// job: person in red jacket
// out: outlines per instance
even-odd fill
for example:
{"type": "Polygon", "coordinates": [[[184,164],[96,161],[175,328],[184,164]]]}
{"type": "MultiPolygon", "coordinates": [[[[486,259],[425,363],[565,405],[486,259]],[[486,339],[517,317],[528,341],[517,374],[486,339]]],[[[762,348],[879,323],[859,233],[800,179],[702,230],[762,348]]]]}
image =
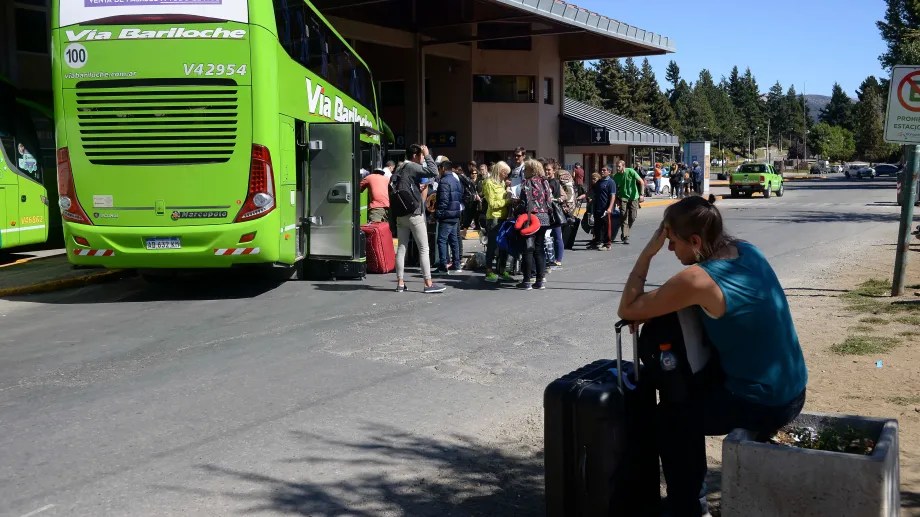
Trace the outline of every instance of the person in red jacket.
{"type": "Polygon", "coordinates": [[[389,180],[385,175],[386,173],[385,169],[378,167],[360,182],[360,191],[370,188],[370,200],[368,212],[368,222],[387,222],[389,219],[389,209],[390,205],[388,188],[389,180]]]}

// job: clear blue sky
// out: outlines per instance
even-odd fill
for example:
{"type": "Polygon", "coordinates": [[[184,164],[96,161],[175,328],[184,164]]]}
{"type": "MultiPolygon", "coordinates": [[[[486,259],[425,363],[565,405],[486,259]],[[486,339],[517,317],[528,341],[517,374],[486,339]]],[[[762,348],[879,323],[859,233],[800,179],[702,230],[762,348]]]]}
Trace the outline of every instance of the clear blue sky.
{"type": "Polygon", "coordinates": [[[793,83],[798,93],[802,93],[803,83],[807,93],[830,95],[834,81],[839,82],[849,96],[855,98],[855,90],[868,75],[888,76],[877,59],[886,47],[874,22],[884,17],[886,3],[882,0],[776,0],[765,2],[726,0],[705,0],[694,2],[683,0],[658,0],[654,2],[595,0],[568,0],[572,3],[637,27],[670,37],[676,43],[677,51],[670,55],[649,57],[659,82],[665,90],[665,69],[670,60],[677,61],[684,79],[695,82],[701,69],[708,67],[717,83],[736,64],[742,73],[746,67],[750,67],[763,93],[779,80],[785,90],[793,83]]]}

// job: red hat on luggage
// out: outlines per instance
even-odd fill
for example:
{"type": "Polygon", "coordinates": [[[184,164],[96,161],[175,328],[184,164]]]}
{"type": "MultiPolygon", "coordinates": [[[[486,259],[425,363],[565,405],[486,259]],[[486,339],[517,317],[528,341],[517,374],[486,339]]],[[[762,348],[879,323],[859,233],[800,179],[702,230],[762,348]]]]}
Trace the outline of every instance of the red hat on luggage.
{"type": "Polygon", "coordinates": [[[519,230],[522,236],[529,236],[535,234],[540,229],[541,225],[538,217],[534,214],[521,214],[516,220],[515,225],[515,229],[519,230]]]}

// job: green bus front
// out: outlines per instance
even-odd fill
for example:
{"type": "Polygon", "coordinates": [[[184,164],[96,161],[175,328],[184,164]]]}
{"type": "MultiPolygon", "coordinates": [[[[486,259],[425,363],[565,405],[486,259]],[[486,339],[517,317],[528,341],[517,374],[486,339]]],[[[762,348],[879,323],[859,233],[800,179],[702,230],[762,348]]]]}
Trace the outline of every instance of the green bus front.
{"type": "Polygon", "coordinates": [[[33,120],[38,116],[37,109],[28,102],[19,98],[17,91],[11,84],[0,78],[0,249],[4,250],[12,248],[43,243],[47,240],[49,227],[49,211],[47,191],[42,183],[44,171],[41,159],[41,148],[33,120]]]}
{"type": "MultiPolygon", "coordinates": [[[[59,194],[68,256],[73,264],[126,268],[197,268],[269,263],[293,264],[308,253],[300,223],[308,219],[308,129],[311,124],[356,121],[370,129],[359,138],[368,146],[378,146],[376,104],[361,105],[332,85],[322,73],[315,74],[291,58],[276,28],[276,4],[243,0],[146,2],[144,6],[122,7],[119,2],[100,0],[87,8],[88,2],[56,2],[52,34],[59,194]]],[[[324,30],[341,46],[346,44],[326,25],[324,30]]],[[[297,3],[297,8],[318,17],[308,4],[297,3]]],[[[356,213],[361,207],[361,195],[350,201],[356,213]]]]}

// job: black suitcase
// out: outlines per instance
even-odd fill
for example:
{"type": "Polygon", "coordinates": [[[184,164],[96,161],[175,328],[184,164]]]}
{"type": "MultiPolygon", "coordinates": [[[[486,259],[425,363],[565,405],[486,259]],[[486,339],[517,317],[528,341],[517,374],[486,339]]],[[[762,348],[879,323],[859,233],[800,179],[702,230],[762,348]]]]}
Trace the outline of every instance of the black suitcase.
{"type": "Polygon", "coordinates": [[[581,218],[575,218],[575,220],[572,224],[567,224],[562,227],[562,231],[564,246],[565,250],[570,250],[574,248],[576,236],[581,226],[581,218]]]}
{"type": "Polygon", "coordinates": [[[651,383],[640,381],[637,336],[634,335],[634,362],[622,361],[622,328],[627,322],[616,323],[617,359],[595,361],[549,384],[544,393],[545,487],[547,516],[658,516],[660,512],[660,473],[654,428],[655,388],[651,383]],[[619,372],[630,372],[625,383],[622,375],[613,375],[611,368],[619,372]]]}

